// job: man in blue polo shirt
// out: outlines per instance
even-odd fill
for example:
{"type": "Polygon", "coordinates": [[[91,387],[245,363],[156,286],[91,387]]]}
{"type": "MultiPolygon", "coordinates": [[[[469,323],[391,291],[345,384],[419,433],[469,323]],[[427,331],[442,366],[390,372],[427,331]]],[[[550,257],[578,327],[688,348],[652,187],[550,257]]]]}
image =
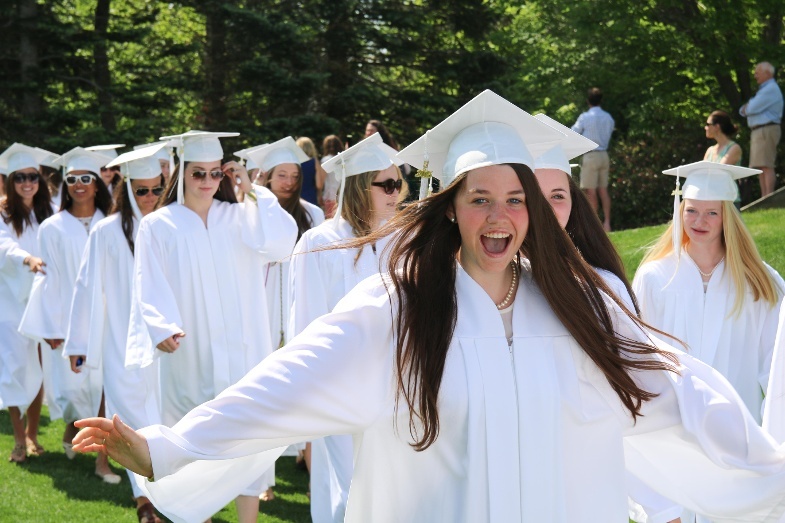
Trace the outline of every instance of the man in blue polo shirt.
{"type": "Polygon", "coordinates": [[[781,137],[781,122],[783,111],[783,95],[774,78],[775,68],[768,62],[761,62],[755,67],[754,76],[759,86],[757,93],[739,110],[742,117],[747,117],[747,123],[751,130],[751,149],[749,167],[763,170],[759,176],[762,196],[766,196],[774,191],[776,179],[775,170],[777,147],[781,137]]]}
{"type": "Polygon", "coordinates": [[[581,180],[580,184],[595,212],[598,210],[598,195],[603,211],[603,226],[606,231],[611,231],[610,218],[611,200],[608,192],[609,174],[609,159],[607,151],[611,136],[614,129],[614,121],[610,114],[600,107],[602,100],[602,91],[595,87],[588,91],[587,101],[589,106],[589,110],[581,114],[571,129],[598,144],[596,149],[583,155],[581,162],[581,180]]]}

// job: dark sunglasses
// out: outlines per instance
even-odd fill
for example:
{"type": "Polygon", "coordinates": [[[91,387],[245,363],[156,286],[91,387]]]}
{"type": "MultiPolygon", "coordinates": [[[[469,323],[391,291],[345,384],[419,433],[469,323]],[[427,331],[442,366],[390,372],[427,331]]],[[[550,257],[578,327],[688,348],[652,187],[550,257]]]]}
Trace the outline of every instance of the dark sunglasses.
{"type": "MultiPolygon", "coordinates": [[[[207,177],[208,173],[207,171],[194,171],[191,173],[191,177],[198,180],[204,179],[207,177]]],[[[213,179],[218,180],[222,179],[225,175],[224,171],[215,170],[209,172],[210,177],[213,179]]]]}
{"type": "Polygon", "coordinates": [[[86,174],[80,175],[67,175],[65,178],[65,183],[69,186],[74,186],[77,182],[81,182],[84,185],[88,185],[92,184],[95,179],[94,175],[86,174]]]}
{"type": "Polygon", "coordinates": [[[13,176],[13,181],[16,183],[26,183],[24,182],[39,183],[39,173],[15,173],[13,176]]]}
{"type": "Polygon", "coordinates": [[[372,182],[371,185],[373,186],[382,187],[386,195],[392,195],[396,190],[400,191],[402,187],[402,179],[395,180],[391,179],[387,179],[383,182],[372,182]]]}
{"type": "Polygon", "coordinates": [[[160,186],[151,189],[147,187],[141,187],[134,190],[135,194],[140,197],[145,196],[151,191],[156,196],[160,196],[164,190],[164,188],[160,186]]]}

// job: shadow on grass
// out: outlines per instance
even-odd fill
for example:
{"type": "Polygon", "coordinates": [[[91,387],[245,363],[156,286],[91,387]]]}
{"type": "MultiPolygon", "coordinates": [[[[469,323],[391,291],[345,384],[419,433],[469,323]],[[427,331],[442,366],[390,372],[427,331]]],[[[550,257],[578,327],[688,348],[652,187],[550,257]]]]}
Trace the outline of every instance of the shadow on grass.
{"type": "MultiPolygon", "coordinates": [[[[3,481],[14,481],[26,493],[19,510],[36,518],[42,511],[52,514],[52,510],[72,510],[74,514],[92,514],[91,519],[95,521],[119,521],[115,515],[101,514],[101,503],[108,503],[115,506],[120,510],[119,514],[126,513],[130,521],[135,521],[135,506],[128,477],[124,469],[114,466],[113,470],[123,478],[119,485],[106,484],[94,474],[95,455],[77,455],[74,460],[68,460],[63,450],[61,441],[64,424],[61,420],[51,421],[47,415],[48,411],[44,409],[39,440],[47,451],[43,456],[29,458],[22,464],[7,464],[7,468],[0,472],[3,481]],[[68,500],[68,508],[48,505],[59,496],[51,497],[54,492],[68,500]]],[[[295,467],[293,456],[280,459],[276,467],[276,499],[270,502],[260,502],[260,522],[310,522],[309,499],[305,496],[308,488],[308,475],[295,467]]],[[[13,446],[13,440],[9,414],[6,410],[0,412],[0,450],[4,461],[13,446]]],[[[212,518],[213,523],[236,523],[238,518],[232,502],[212,518]]]]}

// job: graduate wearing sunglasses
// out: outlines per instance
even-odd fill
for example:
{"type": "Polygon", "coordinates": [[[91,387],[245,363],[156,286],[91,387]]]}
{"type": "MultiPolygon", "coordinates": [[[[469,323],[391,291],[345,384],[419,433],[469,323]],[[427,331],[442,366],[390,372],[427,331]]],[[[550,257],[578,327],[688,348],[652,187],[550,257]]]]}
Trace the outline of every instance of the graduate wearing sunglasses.
{"type": "Polygon", "coordinates": [[[40,258],[36,238],[39,224],[52,214],[48,187],[39,174],[39,166],[45,152],[16,142],[0,155],[0,171],[8,173],[5,185],[7,198],[0,202],[0,308],[3,312],[0,318],[0,406],[8,409],[15,442],[9,461],[22,463],[29,456],[38,456],[44,452],[37,439],[42,399],[42,372],[38,343],[20,334],[17,329],[30,293],[35,273],[46,270],[44,261],[40,258]]]}
{"type": "MultiPolygon", "coordinates": [[[[334,176],[339,180],[338,215],[325,223],[306,232],[295,247],[295,254],[292,258],[291,281],[292,308],[289,331],[291,337],[297,335],[316,319],[330,312],[343,297],[365,278],[377,274],[387,261],[382,258],[387,239],[371,246],[359,249],[321,250],[327,246],[334,245],[346,240],[364,237],[376,230],[396,213],[398,204],[406,198],[406,191],[399,168],[394,161],[397,152],[383,143],[380,135],[376,133],[339,154],[323,164],[329,176],[334,176]]],[[[352,455],[352,437],[348,435],[336,435],[312,441],[311,468],[311,512],[313,521],[343,521],[349,488],[353,472],[352,455]]]]}
{"type": "MultiPolygon", "coordinates": [[[[46,263],[45,274],[40,272],[36,274],[31,293],[19,327],[20,332],[33,339],[45,341],[51,349],[51,365],[44,365],[45,373],[44,388],[52,420],[63,418],[66,424],[62,440],[67,457],[74,458],[70,442],[77,431],[72,422],[88,413],[102,412],[102,377],[99,371],[86,371],[79,374],[72,372],[68,359],[63,358],[62,350],[68,327],[71,299],[76,282],[82,254],[92,228],[106,216],[112,203],[111,196],[99,174],[101,169],[109,160],[101,154],[77,147],[55,160],[56,165],[64,167],[64,176],[60,211],[44,221],[37,232],[40,256],[46,263]]],[[[117,482],[121,478],[112,473],[105,454],[99,454],[94,471],[106,481],[117,482]]]]}
{"type": "MultiPolygon", "coordinates": [[[[125,370],[125,352],[129,326],[135,242],[141,219],[153,211],[163,188],[164,179],[155,153],[165,146],[161,144],[123,154],[108,164],[108,168],[119,167],[125,179],[118,187],[116,194],[117,198],[111,215],[97,223],[91,233],[82,260],[73,296],[69,326],[63,352],[69,357],[72,371],[79,374],[88,368],[91,372],[102,372],[107,416],[118,414],[132,426],[139,427],[160,422],[157,388],[157,365],[141,369],[125,370]]],[[[146,516],[149,523],[155,522],[154,509],[135,481],[133,474],[128,473],[139,517],[146,516]]]]}
{"type": "MultiPolygon", "coordinates": [[[[280,206],[275,195],[267,189],[252,184],[244,167],[233,161],[222,164],[224,152],[219,139],[238,134],[191,131],[182,135],[160,138],[176,146],[180,163],[165,190],[157,210],[142,218],[135,244],[132,305],[126,356],[126,364],[132,368],[147,367],[157,360],[162,423],[171,427],[192,408],[218,395],[273,351],[267,315],[267,305],[263,278],[258,276],[260,267],[289,256],[294,246],[297,230],[294,219],[280,206]],[[244,201],[237,204],[234,187],[245,193],[244,201]]],[[[256,521],[262,485],[258,478],[234,492],[240,521],[256,521]]]]}

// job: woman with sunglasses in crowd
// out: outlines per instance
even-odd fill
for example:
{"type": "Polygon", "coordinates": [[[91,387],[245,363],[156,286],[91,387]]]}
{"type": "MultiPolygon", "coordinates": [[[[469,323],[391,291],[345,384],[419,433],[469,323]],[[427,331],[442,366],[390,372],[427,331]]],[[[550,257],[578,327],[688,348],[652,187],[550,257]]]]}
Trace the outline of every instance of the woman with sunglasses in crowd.
{"type": "MultiPolygon", "coordinates": [[[[300,143],[301,139],[296,142],[290,136],[270,144],[246,150],[247,155],[264,174],[265,186],[276,196],[281,207],[293,217],[298,226],[297,241],[303,233],[325,221],[324,213],[318,206],[301,197],[302,190],[307,179],[304,175],[305,165],[310,162],[312,172],[314,160],[309,158],[307,150],[300,143]]],[[[283,346],[287,339],[286,332],[289,319],[290,303],[289,281],[290,261],[288,255],[282,259],[264,266],[264,279],[267,296],[267,316],[275,347],[283,346]]],[[[275,473],[274,467],[270,467],[264,477],[267,488],[260,499],[267,501],[274,499],[275,473]]],[[[305,451],[305,446],[298,446],[298,452],[305,451]]]]}
{"type": "MultiPolygon", "coordinates": [[[[177,146],[180,163],[166,188],[158,209],[142,218],[135,244],[133,292],[126,360],[130,367],[145,367],[158,360],[162,423],[171,427],[192,408],[218,395],[273,351],[263,277],[259,277],[259,268],[290,255],[296,236],[296,224],[268,189],[251,184],[244,167],[233,161],[222,164],[223,150],[219,138],[238,134],[191,131],[163,139],[177,146]],[[243,203],[236,203],[234,187],[246,194],[243,203]]],[[[234,492],[240,522],[257,521],[262,469],[234,492]]]]}
{"type": "MultiPolygon", "coordinates": [[[[129,326],[135,240],[141,218],[153,211],[159,197],[163,192],[164,178],[155,154],[164,144],[123,154],[108,164],[108,168],[121,167],[127,181],[119,186],[112,214],[96,224],[91,233],[82,261],[74,292],[68,331],[63,350],[70,360],[72,371],[80,374],[84,368],[98,373],[102,368],[107,417],[117,413],[132,426],[141,427],[160,422],[157,388],[157,365],[131,370],[125,368],[125,355],[129,326]]],[[[129,477],[140,523],[159,523],[152,506],[129,471],[129,477]]]]}
{"type": "MultiPolygon", "coordinates": [[[[327,161],[324,166],[331,176],[343,181],[338,197],[341,204],[337,216],[331,220],[306,232],[297,244],[292,261],[291,279],[292,309],[290,325],[292,336],[298,334],[316,319],[330,312],[341,299],[362,280],[379,272],[381,267],[386,265],[383,254],[388,238],[362,248],[330,250],[323,249],[351,239],[362,238],[375,231],[394,215],[400,202],[406,198],[406,185],[397,166],[391,159],[395,157],[396,151],[384,145],[379,134],[373,135],[327,161]]],[[[337,435],[316,440],[311,443],[311,513],[314,521],[342,522],[352,475],[352,438],[348,435],[337,435]]]]}
{"type": "MultiPolygon", "coordinates": [[[[71,371],[70,363],[62,354],[62,345],[67,333],[73,292],[83,252],[91,229],[107,215],[113,200],[99,174],[101,169],[109,160],[104,156],[77,146],[55,161],[66,170],[60,210],[41,224],[38,233],[39,256],[46,262],[45,273],[36,274],[30,297],[19,327],[20,332],[36,340],[44,340],[52,350],[50,365],[45,365],[45,391],[51,419],[63,418],[66,424],[62,441],[67,457],[72,460],[75,455],[71,448],[71,441],[77,430],[72,423],[87,413],[103,411],[102,392],[102,378],[99,371],[76,374],[71,371]]],[[[115,483],[120,481],[120,477],[112,473],[105,454],[99,453],[94,472],[108,482],[115,483]]]]}
{"type": "Polygon", "coordinates": [[[650,336],[640,320],[620,309],[611,291],[581,257],[555,219],[533,176],[534,161],[528,148],[558,140],[558,134],[506,100],[487,90],[402,151],[402,160],[442,177],[444,190],[405,208],[376,232],[345,246],[366,248],[391,233],[389,273],[364,280],[339,303],[218,398],[193,410],[175,427],[152,426],[134,432],[117,418],[82,420],[75,444],[80,451],[109,450],[119,461],[154,481],[146,483],[153,496],[167,496],[165,508],[186,521],[196,521],[271,457],[266,451],[314,435],[353,434],[355,465],[345,522],[424,521],[617,522],[627,522],[626,470],[638,476],[663,495],[726,521],[776,521],[785,509],[785,458],[778,444],[755,424],[725,380],[704,364],[650,336]],[[193,472],[221,471],[207,483],[193,472]]]}
{"type": "Polygon", "coordinates": [[[0,315],[0,405],[8,409],[15,442],[9,461],[21,463],[29,456],[39,456],[45,451],[38,442],[38,427],[43,396],[43,379],[39,343],[17,332],[32,286],[34,274],[46,270],[44,261],[40,257],[36,238],[39,225],[53,214],[47,186],[39,171],[42,153],[37,149],[16,143],[0,155],[0,168],[8,173],[5,182],[6,198],[0,202],[0,315]]]}

